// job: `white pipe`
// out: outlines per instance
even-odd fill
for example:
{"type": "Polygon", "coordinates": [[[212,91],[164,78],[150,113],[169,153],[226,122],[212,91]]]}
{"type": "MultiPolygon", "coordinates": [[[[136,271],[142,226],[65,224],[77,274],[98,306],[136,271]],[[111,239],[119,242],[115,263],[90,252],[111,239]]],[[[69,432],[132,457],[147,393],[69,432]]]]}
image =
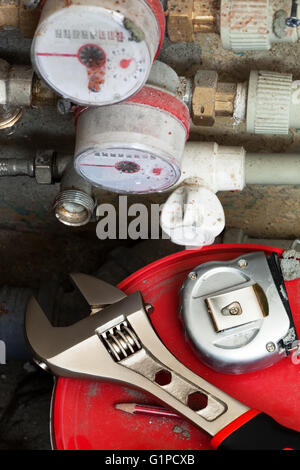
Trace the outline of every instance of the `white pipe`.
{"type": "Polygon", "coordinates": [[[243,147],[231,146],[221,146],[215,143],[199,142],[187,142],[185,146],[181,164],[181,177],[174,188],[182,185],[182,183],[202,186],[207,188],[214,192],[230,190],[243,190],[245,183],[245,151],[243,147]]]}
{"type": "Polygon", "coordinates": [[[277,154],[247,153],[245,161],[245,178],[246,184],[282,185],[300,185],[300,154],[277,154]]]}
{"type": "Polygon", "coordinates": [[[246,153],[243,147],[235,146],[221,146],[215,143],[201,142],[187,142],[185,147],[181,165],[181,177],[173,189],[184,184],[196,184],[208,188],[214,192],[230,190],[242,190],[246,184],[283,185],[300,185],[300,153],[265,153],[246,153]]]}

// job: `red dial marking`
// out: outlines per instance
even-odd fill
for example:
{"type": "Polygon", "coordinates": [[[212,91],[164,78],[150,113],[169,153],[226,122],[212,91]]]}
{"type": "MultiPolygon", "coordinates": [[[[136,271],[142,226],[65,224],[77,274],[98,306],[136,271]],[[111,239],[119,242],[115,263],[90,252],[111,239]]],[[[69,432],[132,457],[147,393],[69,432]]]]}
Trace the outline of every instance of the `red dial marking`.
{"type": "Polygon", "coordinates": [[[60,53],[43,53],[37,52],[36,55],[39,56],[49,56],[66,57],[77,57],[77,54],[60,53]]]}
{"type": "Polygon", "coordinates": [[[126,161],[120,161],[114,165],[96,164],[80,163],[80,166],[93,167],[101,167],[114,168],[117,170],[122,173],[135,173],[140,171],[140,165],[134,162],[126,161]]]}
{"type": "Polygon", "coordinates": [[[87,164],[81,163],[80,166],[96,167],[108,167],[115,168],[115,165],[108,165],[92,164],[87,164]]]}
{"type": "Polygon", "coordinates": [[[120,62],[120,67],[124,69],[128,68],[133,59],[122,59],[120,62]]]}
{"type": "Polygon", "coordinates": [[[153,170],[153,174],[160,176],[159,175],[161,174],[162,170],[162,168],[154,168],[153,170]]]}
{"type": "Polygon", "coordinates": [[[86,66],[89,81],[88,84],[88,89],[93,92],[99,92],[102,86],[105,82],[105,74],[106,54],[102,48],[95,44],[86,44],[81,46],[77,53],[78,59],[82,65],[86,66]]]}

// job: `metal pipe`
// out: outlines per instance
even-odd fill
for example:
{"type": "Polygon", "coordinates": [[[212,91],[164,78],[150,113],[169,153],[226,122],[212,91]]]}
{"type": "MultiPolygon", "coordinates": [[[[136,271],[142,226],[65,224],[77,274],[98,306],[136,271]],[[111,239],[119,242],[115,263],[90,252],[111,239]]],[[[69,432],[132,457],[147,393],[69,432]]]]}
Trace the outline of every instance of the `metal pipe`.
{"type": "Polygon", "coordinates": [[[4,106],[18,107],[23,106],[49,106],[57,104],[58,97],[56,93],[50,88],[38,77],[34,73],[32,67],[25,65],[11,65],[6,61],[0,58],[0,104],[4,106]]]}
{"type": "Polygon", "coordinates": [[[11,158],[0,158],[0,176],[27,176],[34,177],[35,173],[34,166],[34,158],[23,159],[11,158]]]}
{"type": "Polygon", "coordinates": [[[66,225],[76,227],[86,225],[90,220],[93,214],[95,202],[92,196],[93,193],[91,184],[85,180],[75,171],[73,159],[68,164],[63,174],[61,181],[61,189],[53,204],[55,215],[60,222],[66,225]]]}
{"type": "MultiPolygon", "coordinates": [[[[41,166],[44,166],[43,170],[50,173],[47,181],[56,182],[61,180],[69,163],[73,158],[73,156],[69,154],[62,154],[56,155],[56,152],[50,150],[38,151],[35,157],[21,158],[0,158],[0,176],[23,176],[36,177],[38,183],[42,183],[37,173],[40,173],[41,166]],[[44,155],[48,159],[44,158],[44,164],[42,161],[44,155]],[[47,165],[45,164],[45,160],[47,161],[47,165]]],[[[43,184],[46,184],[44,179],[43,184]]]]}
{"type": "Polygon", "coordinates": [[[216,192],[230,190],[242,190],[245,184],[272,185],[300,185],[300,153],[253,153],[249,152],[245,153],[244,147],[234,146],[218,146],[217,144],[209,142],[190,142],[186,143],[181,165],[182,175],[176,186],[180,185],[185,181],[189,180],[192,184],[198,184],[210,188],[216,192]]]}
{"type": "Polygon", "coordinates": [[[57,156],[55,151],[48,150],[44,151],[37,151],[35,158],[18,159],[14,158],[10,159],[4,158],[0,159],[0,176],[26,176],[35,177],[37,184],[50,184],[61,180],[61,186],[60,191],[55,200],[53,206],[57,219],[66,225],[73,226],[81,226],[87,224],[92,217],[95,206],[95,202],[93,196],[92,185],[81,177],[75,170],[72,156],[64,154],[57,156]]]}

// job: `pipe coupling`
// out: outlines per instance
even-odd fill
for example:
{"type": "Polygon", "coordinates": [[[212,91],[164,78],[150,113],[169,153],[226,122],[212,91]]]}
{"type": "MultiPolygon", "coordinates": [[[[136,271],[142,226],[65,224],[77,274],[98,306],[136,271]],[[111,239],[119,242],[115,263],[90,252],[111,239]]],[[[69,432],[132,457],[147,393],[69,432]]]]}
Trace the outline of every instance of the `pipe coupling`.
{"type": "Polygon", "coordinates": [[[80,190],[74,189],[70,189],[68,190],[64,190],[60,192],[54,202],[53,206],[55,213],[55,215],[60,222],[66,225],[76,227],[86,225],[90,220],[94,211],[95,203],[94,199],[91,196],[80,190]]]}

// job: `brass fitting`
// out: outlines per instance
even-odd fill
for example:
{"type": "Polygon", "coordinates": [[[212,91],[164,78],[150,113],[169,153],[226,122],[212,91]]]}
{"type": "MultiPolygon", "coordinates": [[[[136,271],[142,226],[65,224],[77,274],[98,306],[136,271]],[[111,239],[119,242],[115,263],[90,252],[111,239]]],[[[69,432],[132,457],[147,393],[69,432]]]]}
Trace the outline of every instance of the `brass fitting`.
{"type": "Polygon", "coordinates": [[[168,0],[168,34],[171,41],[176,42],[194,42],[194,33],[213,33],[218,32],[219,2],[215,0],[168,0]]]}
{"type": "Polygon", "coordinates": [[[273,43],[296,43],[300,37],[300,30],[297,22],[299,6],[299,2],[294,5],[294,24],[291,18],[291,0],[173,0],[168,0],[168,34],[171,41],[176,42],[191,42],[199,40],[199,33],[219,33],[223,48],[227,50],[240,51],[270,50],[273,43]],[[295,27],[290,27],[291,22],[295,27]]]}
{"type": "Polygon", "coordinates": [[[19,28],[24,38],[29,38],[33,37],[38,22],[39,12],[39,7],[29,7],[28,0],[0,0],[0,29],[9,26],[19,28]]]}
{"type": "Polygon", "coordinates": [[[220,82],[217,86],[215,101],[215,112],[216,116],[233,116],[234,112],[234,105],[237,89],[237,83],[220,82]]]}
{"type": "Polygon", "coordinates": [[[192,120],[195,125],[208,126],[214,126],[216,116],[233,116],[234,112],[234,105],[237,89],[237,83],[232,83],[218,82],[218,75],[216,71],[200,70],[196,74],[194,80],[194,86],[191,109],[192,113],[192,120]]]}
{"type": "Polygon", "coordinates": [[[0,131],[2,131],[5,129],[12,129],[22,116],[22,108],[20,108],[1,106],[0,109],[0,131]]]}

